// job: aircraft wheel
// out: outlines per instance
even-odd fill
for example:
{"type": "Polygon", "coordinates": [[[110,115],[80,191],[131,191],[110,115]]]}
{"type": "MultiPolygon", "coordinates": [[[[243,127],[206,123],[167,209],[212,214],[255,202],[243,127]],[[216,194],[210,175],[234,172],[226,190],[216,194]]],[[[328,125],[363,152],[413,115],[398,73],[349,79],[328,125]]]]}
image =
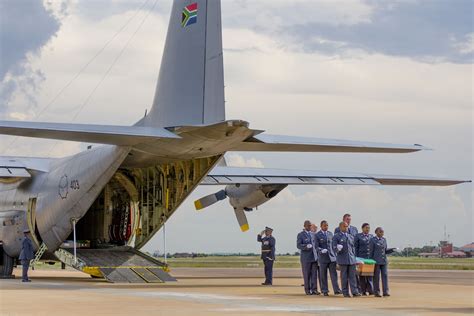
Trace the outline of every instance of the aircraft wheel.
{"type": "Polygon", "coordinates": [[[3,247],[0,246],[0,278],[8,278],[12,277],[12,274],[14,266],[14,258],[11,257],[3,251],[3,247]]]}

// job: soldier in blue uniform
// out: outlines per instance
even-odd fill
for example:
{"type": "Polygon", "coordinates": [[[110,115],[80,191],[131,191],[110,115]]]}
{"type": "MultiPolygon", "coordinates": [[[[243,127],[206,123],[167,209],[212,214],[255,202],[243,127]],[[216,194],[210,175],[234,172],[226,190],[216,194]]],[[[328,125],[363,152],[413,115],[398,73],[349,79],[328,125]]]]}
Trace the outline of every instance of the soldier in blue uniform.
{"type": "MultiPolygon", "coordinates": [[[[354,238],[358,233],[358,231],[356,227],[351,225],[351,215],[347,213],[343,215],[343,222],[347,223],[348,227],[348,233],[351,234],[354,238]]],[[[338,227],[336,227],[334,233],[335,234],[339,232],[340,232],[340,228],[338,227]]]]}
{"type": "Polygon", "coordinates": [[[266,227],[265,230],[260,233],[257,237],[257,241],[261,243],[261,258],[264,264],[265,282],[261,285],[272,285],[273,281],[273,264],[275,260],[275,248],[276,240],[272,235],[273,229],[269,227],[266,227]],[[266,235],[263,237],[261,236],[266,235]]]}
{"type": "MultiPolygon", "coordinates": [[[[358,233],[355,237],[354,242],[355,249],[355,253],[356,257],[367,259],[370,257],[369,250],[369,246],[371,238],[372,240],[373,235],[369,233],[370,231],[370,226],[367,222],[362,225],[362,233],[358,233]]],[[[359,276],[358,279],[359,290],[361,294],[365,296],[366,294],[373,295],[373,281],[371,276],[359,276]]]]}
{"type": "Polygon", "coordinates": [[[354,238],[348,231],[348,224],[342,221],[339,225],[339,232],[335,234],[332,243],[333,250],[336,254],[336,261],[340,268],[341,274],[341,286],[344,297],[351,297],[349,293],[349,287],[350,285],[350,290],[353,296],[361,296],[358,290],[356,276],[356,261],[354,245],[354,238]]]}
{"type": "Polygon", "coordinates": [[[312,238],[313,248],[314,255],[317,259],[316,275],[314,281],[316,282],[314,286],[312,287],[315,289],[315,293],[318,293],[319,295],[318,289],[318,285],[321,286],[321,280],[319,274],[319,258],[318,254],[317,247],[315,247],[315,244],[317,229],[318,228],[316,224],[312,223],[310,229],[311,234],[312,238]]]}
{"type": "Polygon", "coordinates": [[[317,250],[318,254],[319,272],[319,276],[321,284],[321,289],[324,296],[328,296],[329,291],[328,288],[328,269],[329,271],[332,285],[335,295],[343,294],[342,293],[339,287],[337,274],[336,267],[336,256],[333,249],[331,245],[333,237],[333,233],[328,230],[328,225],[327,221],[323,220],[320,225],[320,231],[316,233],[315,237],[315,241],[314,245],[317,250]]]}
{"type": "Polygon", "coordinates": [[[313,240],[312,235],[310,230],[311,226],[311,222],[307,219],[304,223],[304,230],[297,235],[297,247],[300,251],[300,260],[302,267],[303,276],[304,282],[304,287],[306,295],[317,295],[321,294],[317,291],[317,283],[316,278],[317,272],[317,254],[313,250],[313,240]]]}
{"type": "Polygon", "coordinates": [[[30,231],[27,229],[23,231],[24,235],[24,237],[22,241],[22,247],[19,258],[21,262],[22,266],[22,282],[31,282],[31,281],[28,277],[28,271],[30,263],[30,261],[34,258],[34,254],[33,245],[31,240],[28,235],[29,235],[30,231]]]}
{"type": "Polygon", "coordinates": [[[383,296],[390,296],[389,292],[388,279],[388,265],[387,254],[394,250],[393,249],[387,250],[387,242],[384,237],[384,231],[381,227],[377,227],[375,231],[376,236],[373,237],[370,241],[369,247],[369,251],[370,259],[372,259],[376,262],[373,281],[374,283],[374,292],[376,297],[381,297],[380,292],[380,279],[381,277],[383,292],[383,296]]]}

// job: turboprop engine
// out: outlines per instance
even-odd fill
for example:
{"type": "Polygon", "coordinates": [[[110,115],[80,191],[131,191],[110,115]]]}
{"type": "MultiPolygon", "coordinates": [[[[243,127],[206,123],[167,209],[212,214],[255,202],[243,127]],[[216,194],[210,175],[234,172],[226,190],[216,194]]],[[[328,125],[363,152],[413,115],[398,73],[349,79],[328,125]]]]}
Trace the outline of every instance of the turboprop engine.
{"type": "Polygon", "coordinates": [[[239,226],[243,232],[247,231],[249,227],[245,211],[251,211],[261,205],[273,198],[285,188],[288,186],[285,184],[262,185],[254,184],[236,184],[226,186],[224,189],[195,201],[195,206],[198,211],[214,204],[219,201],[229,198],[229,201],[234,210],[239,226]]]}

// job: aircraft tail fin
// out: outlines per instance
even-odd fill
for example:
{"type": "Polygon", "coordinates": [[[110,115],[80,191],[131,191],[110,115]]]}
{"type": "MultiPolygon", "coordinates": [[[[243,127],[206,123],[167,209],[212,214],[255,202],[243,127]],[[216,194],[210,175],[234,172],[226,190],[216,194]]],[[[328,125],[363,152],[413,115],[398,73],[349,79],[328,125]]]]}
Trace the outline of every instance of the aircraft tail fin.
{"type": "Polygon", "coordinates": [[[225,120],[223,66],[221,12],[220,0],[174,0],[170,18],[167,36],[158,79],[153,105],[148,115],[137,124],[153,127],[164,127],[202,125],[207,125],[225,120]]]}

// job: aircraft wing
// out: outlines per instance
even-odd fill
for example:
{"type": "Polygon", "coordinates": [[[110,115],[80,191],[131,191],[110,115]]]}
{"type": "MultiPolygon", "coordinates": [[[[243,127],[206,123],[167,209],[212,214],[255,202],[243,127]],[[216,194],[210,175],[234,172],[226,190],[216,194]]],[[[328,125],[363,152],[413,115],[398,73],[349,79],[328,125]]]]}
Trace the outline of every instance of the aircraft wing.
{"type": "Polygon", "coordinates": [[[265,134],[258,134],[232,148],[232,151],[255,151],[278,152],[339,152],[362,153],[406,153],[429,149],[419,144],[410,145],[392,144],[386,143],[368,142],[344,140],[303,137],[265,134]]]}
{"type": "Polygon", "coordinates": [[[227,167],[217,166],[201,182],[202,185],[217,185],[240,184],[279,184],[302,185],[406,185],[429,186],[446,186],[458,184],[471,181],[449,179],[408,176],[382,175],[375,175],[356,173],[333,172],[323,171],[290,170],[280,169],[254,168],[227,167]]]}
{"type": "Polygon", "coordinates": [[[45,138],[72,141],[128,146],[134,145],[159,138],[166,138],[175,139],[180,137],[173,133],[163,128],[135,126],[94,125],[90,124],[49,123],[35,122],[11,121],[0,121],[0,134],[40,138],[45,138]]]}

